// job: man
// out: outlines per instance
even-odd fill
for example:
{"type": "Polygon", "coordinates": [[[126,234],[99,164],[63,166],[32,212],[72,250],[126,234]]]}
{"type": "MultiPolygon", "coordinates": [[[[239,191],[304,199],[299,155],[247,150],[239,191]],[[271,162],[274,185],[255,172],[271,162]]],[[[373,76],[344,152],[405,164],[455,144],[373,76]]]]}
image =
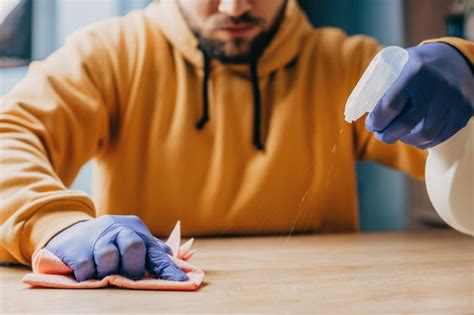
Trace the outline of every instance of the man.
{"type": "Polygon", "coordinates": [[[313,29],[294,0],[202,0],[198,1],[168,0],[131,14],[95,25],[72,36],[65,45],[45,61],[33,64],[26,78],[2,99],[0,118],[1,175],[0,180],[1,237],[5,248],[20,262],[28,264],[33,254],[45,245],[73,269],[78,281],[119,273],[134,279],[142,278],[145,267],[164,279],[185,280],[186,276],[167,258],[167,247],[151,235],[165,235],[179,218],[187,235],[263,233],[286,233],[290,231],[352,231],[357,229],[357,209],[355,163],[356,159],[372,159],[422,179],[425,157],[424,148],[435,146],[453,135],[465,125],[473,114],[474,86],[470,66],[474,57],[473,44],[459,39],[445,38],[410,49],[410,59],[401,77],[387,93],[364,124],[363,119],[351,125],[344,122],[344,104],[366,66],[380,47],[374,40],[363,36],[348,37],[342,32],[333,28],[313,29]],[[67,189],[82,165],[91,158],[96,158],[95,203],[84,193],[67,189]]]}

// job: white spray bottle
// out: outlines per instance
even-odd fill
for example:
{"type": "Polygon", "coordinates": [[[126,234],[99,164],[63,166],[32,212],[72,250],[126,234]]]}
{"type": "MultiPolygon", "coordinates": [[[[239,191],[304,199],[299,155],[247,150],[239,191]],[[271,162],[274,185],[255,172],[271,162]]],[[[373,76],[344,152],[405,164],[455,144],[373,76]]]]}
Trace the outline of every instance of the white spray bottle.
{"type": "MultiPolygon", "coordinates": [[[[474,119],[470,119],[468,125],[448,140],[428,150],[425,175],[426,185],[429,197],[437,212],[444,221],[457,230],[467,234],[474,235],[474,164],[473,156],[474,140],[474,119]]],[[[344,113],[346,121],[353,122],[365,114],[371,112],[380,99],[400,75],[409,58],[408,52],[403,48],[392,46],[383,49],[373,59],[348,99],[344,113]]]]}

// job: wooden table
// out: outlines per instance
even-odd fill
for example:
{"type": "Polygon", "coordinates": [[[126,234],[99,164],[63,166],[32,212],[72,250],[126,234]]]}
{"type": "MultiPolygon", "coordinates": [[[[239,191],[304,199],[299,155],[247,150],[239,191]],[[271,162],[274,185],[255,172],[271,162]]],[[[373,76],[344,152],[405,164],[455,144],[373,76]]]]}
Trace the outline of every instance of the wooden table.
{"type": "Polygon", "coordinates": [[[474,292],[473,280],[474,254],[474,239],[452,231],[441,230],[431,232],[322,235],[316,236],[204,239],[194,243],[198,251],[192,262],[206,270],[206,284],[197,292],[159,292],[112,289],[84,290],[30,289],[21,284],[20,279],[29,270],[19,267],[0,267],[0,313],[33,312],[40,310],[49,314],[88,313],[183,313],[187,312],[210,313],[260,313],[379,314],[421,313],[426,314],[474,314],[473,302],[474,292]]]}

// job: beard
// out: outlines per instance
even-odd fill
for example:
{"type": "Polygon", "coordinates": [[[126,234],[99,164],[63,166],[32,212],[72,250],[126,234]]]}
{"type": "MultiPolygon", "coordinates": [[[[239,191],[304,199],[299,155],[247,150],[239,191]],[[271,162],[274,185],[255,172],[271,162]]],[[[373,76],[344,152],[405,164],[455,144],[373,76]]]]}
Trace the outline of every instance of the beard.
{"type": "MultiPolygon", "coordinates": [[[[266,47],[270,44],[283,20],[285,10],[287,1],[285,1],[270,26],[262,31],[249,41],[249,40],[239,37],[234,38],[226,41],[217,39],[204,35],[203,32],[190,22],[191,20],[181,8],[180,9],[190,29],[197,39],[199,44],[200,49],[210,57],[216,59],[225,64],[245,64],[249,63],[253,60],[257,60],[263,53],[266,47]]],[[[252,16],[248,12],[238,17],[232,17],[228,16],[216,18],[213,24],[220,27],[224,26],[227,27],[242,24],[257,26],[261,26],[265,24],[265,20],[252,16]]]]}

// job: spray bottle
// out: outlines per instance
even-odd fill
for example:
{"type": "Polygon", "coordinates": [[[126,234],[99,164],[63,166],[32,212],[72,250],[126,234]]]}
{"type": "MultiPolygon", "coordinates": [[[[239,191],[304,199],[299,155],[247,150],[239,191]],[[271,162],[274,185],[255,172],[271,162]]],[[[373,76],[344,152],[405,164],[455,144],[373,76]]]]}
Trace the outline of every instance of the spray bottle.
{"type": "MultiPolygon", "coordinates": [[[[467,234],[474,235],[474,164],[473,156],[474,138],[474,119],[470,119],[468,125],[446,141],[428,150],[428,155],[425,172],[426,185],[429,197],[435,209],[442,219],[452,227],[459,231],[467,234]]],[[[392,46],[380,51],[371,62],[348,99],[344,113],[346,121],[352,122],[360,118],[366,113],[370,113],[384,94],[399,77],[409,58],[408,52],[403,48],[392,46]]]]}

